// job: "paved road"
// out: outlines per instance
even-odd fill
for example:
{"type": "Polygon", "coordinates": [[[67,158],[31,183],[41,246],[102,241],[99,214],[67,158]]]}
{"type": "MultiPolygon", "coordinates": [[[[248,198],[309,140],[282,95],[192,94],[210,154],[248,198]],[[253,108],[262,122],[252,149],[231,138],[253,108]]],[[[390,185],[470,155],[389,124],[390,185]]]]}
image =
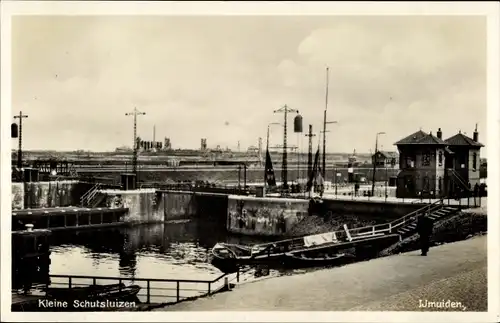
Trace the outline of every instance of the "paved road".
{"type": "Polygon", "coordinates": [[[327,311],[372,310],[417,311],[444,310],[487,311],[487,260],[486,235],[468,240],[436,247],[431,249],[428,257],[421,257],[418,252],[414,252],[353,264],[338,268],[322,270],[299,275],[274,278],[238,286],[233,291],[194,301],[182,303],[156,310],[165,311],[191,311],[256,310],[269,311],[276,310],[327,311]],[[431,302],[447,301],[460,302],[463,307],[443,309],[419,308],[419,300],[431,302]]]}

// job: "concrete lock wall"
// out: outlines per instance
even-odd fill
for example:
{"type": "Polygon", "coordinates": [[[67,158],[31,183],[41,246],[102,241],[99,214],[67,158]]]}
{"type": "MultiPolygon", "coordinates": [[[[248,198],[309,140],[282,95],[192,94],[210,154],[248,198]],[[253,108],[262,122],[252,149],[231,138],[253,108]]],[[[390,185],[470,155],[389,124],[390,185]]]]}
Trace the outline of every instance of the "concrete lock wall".
{"type": "Polygon", "coordinates": [[[28,208],[43,208],[60,206],[60,207],[73,205],[74,206],[79,204],[79,194],[82,184],[77,181],[52,181],[48,182],[38,182],[12,183],[12,192],[11,203],[13,211],[28,208]]]}
{"type": "Polygon", "coordinates": [[[291,230],[298,222],[308,215],[308,200],[276,198],[261,198],[242,196],[228,196],[228,204],[226,228],[230,232],[251,235],[259,235],[276,236],[285,234],[291,230]]]}
{"type": "Polygon", "coordinates": [[[164,203],[165,215],[166,220],[187,218],[193,216],[197,214],[195,195],[193,192],[167,191],[162,192],[162,199],[164,203]]]}
{"type": "Polygon", "coordinates": [[[127,207],[129,210],[122,220],[125,222],[137,222],[141,223],[154,222],[163,222],[165,219],[165,204],[162,198],[158,198],[154,189],[143,189],[139,190],[132,190],[128,191],[120,190],[101,190],[99,193],[106,194],[105,204],[109,207],[127,207]]]}

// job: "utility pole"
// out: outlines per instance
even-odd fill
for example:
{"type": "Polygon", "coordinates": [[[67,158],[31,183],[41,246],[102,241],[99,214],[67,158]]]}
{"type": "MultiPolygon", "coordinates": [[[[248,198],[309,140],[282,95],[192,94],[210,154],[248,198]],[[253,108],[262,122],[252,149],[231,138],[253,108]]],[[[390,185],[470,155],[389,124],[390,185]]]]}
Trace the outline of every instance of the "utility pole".
{"type": "Polygon", "coordinates": [[[308,177],[307,175],[308,179],[312,171],[312,157],[313,159],[312,153],[313,155],[312,146],[312,137],[317,136],[311,131],[313,131],[313,127],[310,123],[309,128],[309,133],[304,136],[309,137],[308,144],[308,177]]]}
{"type": "Polygon", "coordinates": [[[287,189],[288,188],[287,177],[287,116],[289,112],[294,112],[299,113],[299,111],[288,107],[289,106],[285,105],[283,107],[279,109],[274,111],[274,113],[284,113],[284,127],[283,148],[282,170],[282,175],[283,189],[287,189]]]}
{"type": "Polygon", "coordinates": [[[135,175],[135,181],[137,186],[137,156],[138,152],[137,131],[137,116],[146,114],[145,112],[141,112],[136,108],[134,108],[133,112],[127,113],[124,115],[129,116],[133,116],[134,118],[133,131],[133,137],[134,135],[133,142],[133,157],[132,164],[133,172],[135,175]]]}
{"type": "Polygon", "coordinates": [[[16,119],[19,119],[18,145],[20,145],[18,147],[17,166],[19,169],[22,168],[22,119],[24,118],[28,118],[28,115],[23,115],[22,110],[21,112],[20,110],[19,115],[13,117],[16,119]]]}
{"type": "Polygon", "coordinates": [[[377,157],[378,145],[378,136],[386,133],[384,132],[378,132],[376,135],[375,151],[372,157],[373,167],[372,183],[372,187],[371,196],[374,196],[375,182],[376,176],[375,178],[376,170],[377,157]]]}
{"type": "Polygon", "coordinates": [[[329,69],[327,66],[326,71],[326,90],[325,107],[324,114],[323,129],[322,134],[323,132],[323,146],[322,167],[322,176],[324,181],[326,181],[326,132],[327,132],[326,128],[327,124],[333,124],[338,122],[336,121],[327,121],[328,98],[329,82],[329,69]]]}

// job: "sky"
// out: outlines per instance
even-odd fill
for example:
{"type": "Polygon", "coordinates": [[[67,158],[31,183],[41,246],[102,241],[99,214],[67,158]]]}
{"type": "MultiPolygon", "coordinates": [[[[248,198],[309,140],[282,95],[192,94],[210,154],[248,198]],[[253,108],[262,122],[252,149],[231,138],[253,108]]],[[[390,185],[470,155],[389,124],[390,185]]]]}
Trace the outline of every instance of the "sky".
{"type": "MultiPolygon", "coordinates": [[[[311,123],[316,135],[322,127],[326,93],[326,67],[329,67],[328,98],[328,120],[339,122],[328,126],[327,152],[369,152],[374,149],[376,132],[386,132],[379,139],[379,150],[395,150],[394,142],[420,129],[435,134],[440,126],[446,139],[461,130],[471,137],[477,122],[480,142],[486,144],[486,19],[477,16],[143,16],[20,16],[12,18],[12,114],[18,114],[20,110],[29,115],[23,122],[23,149],[32,149],[109,151],[124,145],[130,146],[133,138],[133,117],[124,115],[135,108],[147,114],[138,118],[138,136],[151,141],[155,125],[157,141],[169,136],[174,148],[200,148],[200,138],[206,138],[209,149],[219,146],[235,149],[239,140],[242,149],[257,144],[260,136],[265,144],[267,125],[272,122],[283,122],[284,115],[272,112],[285,105],[298,110],[303,118],[304,132],[311,123]]],[[[294,112],[288,118],[289,130],[288,143],[307,150],[307,136],[293,133],[294,112]]],[[[283,128],[271,126],[270,146],[282,144],[283,128]]]]}

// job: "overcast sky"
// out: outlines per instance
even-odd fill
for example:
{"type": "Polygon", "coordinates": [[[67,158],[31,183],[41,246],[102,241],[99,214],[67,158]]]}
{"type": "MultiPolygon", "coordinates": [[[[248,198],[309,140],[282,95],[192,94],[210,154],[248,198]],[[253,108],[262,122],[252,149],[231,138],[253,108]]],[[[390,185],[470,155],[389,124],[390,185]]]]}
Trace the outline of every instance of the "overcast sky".
{"type": "MultiPolygon", "coordinates": [[[[326,65],[330,68],[328,119],[339,121],[338,125],[329,126],[328,152],[367,152],[373,149],[376,131],[388,133],[379,139],[384,150],[395,150],[394,142],[418,130],[436,132],[440,126],[446,138],[461,130],[472,137],[475,123],[479,123],[480,141],[486,145],[486,20],[480,17],[401,17],[270,17],[105,17],[70,17],[12,17],[13,113],[24,112],[30,116],[24,120],[23,145],[25,149],[92,150],[114,150],[116,146],[130,145],[133,137],[133,118],[124,116],[136,107],[148,114],[139,117],[138,132],[141,137],[151,140],[156,124],[156,140],[170,137],[174,148],[199,148],[202,136],[210,147],[221,146],[235,149],[240,139],[242,149],[258,143],[259,136],[265,141],[267,123],[283,121],[283,115],[272,112],[285,104],[300,111],[304,119],[304,132],[311,123],[316,133],[320,129],[325,105],[326,65]]],[[[271,133],[271,146],[282,143],[282,130],[276,126],[271,133]]],[[[290,126],[289,143],[297,145],[298,137],[290,126]]],[[[306,149],[307,138],[302,133],[300,145],[306,149]]],[[[293,114],[288,123],[293,125],[293,114]]]]}

